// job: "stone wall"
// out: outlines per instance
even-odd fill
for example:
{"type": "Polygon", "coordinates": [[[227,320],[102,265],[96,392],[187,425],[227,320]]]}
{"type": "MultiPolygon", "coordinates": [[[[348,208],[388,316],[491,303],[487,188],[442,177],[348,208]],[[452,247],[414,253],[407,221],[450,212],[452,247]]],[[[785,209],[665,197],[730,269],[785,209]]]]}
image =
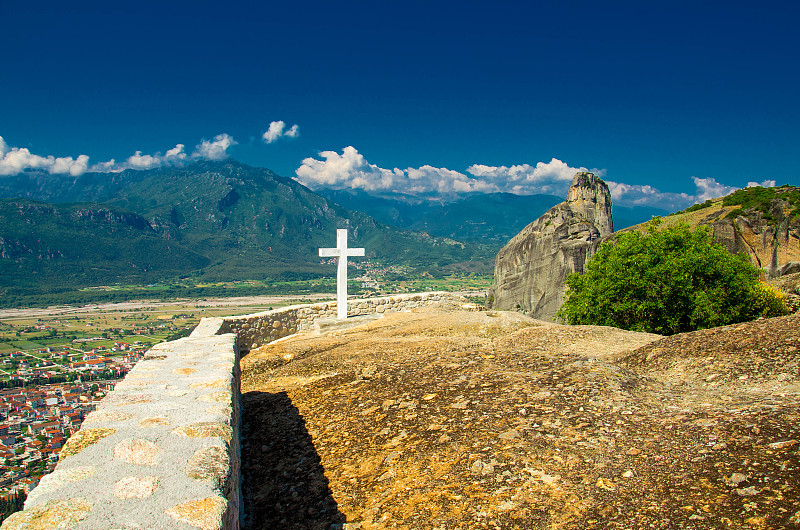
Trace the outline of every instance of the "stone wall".
{"type": "Polygon", "coordinates": [[[239,385],[237,340],[234,334],[194,336],[156,345],[146,355],[85,420],[63,447],[55,471],[45,476],[28,497],[24,511],[13,515],[3,523],[2,529],[84,528],[88,529],[179,528],[238,528],[240,499],[239,475],[239,385]]]}
{"type": "MultiPolygon", "coordinates": [[[[336,317],[336,303],[322,303],[287,307],[261,313],[235,317],[203,319],[190,337],[155,345],[88,417],[62,449],[57,467],[32,490],[23,510],[3,521],[2,530],[67,528],[86,529],[239,529],[241,501],[239,443],[240,398],[238,357],[243,352],[294,333],[313,331],[322,321],[336,317]]],[[[463,304],[465,299],[448,293],[423,293],[351,301],[348,316],[409,310],[426,305],[449,303],[463,304]]]]}
{"type": "MultiPolygon", "coordinates": [[[[265,312],[237,317],[229,317],[222,320],[221,333],[234,333],[238,335],[243,355],[250,350],[295,333],[314,331],[320,322],[330,319],[335,319],[337,314],[337,302],[326,302],[314,304],[291,306],[265,312]]],[[[444,292],[406,294],[368,299],[358,299],[348,300],[348,317],[379,313],[409,310],[428,305],[436,305],[450,302],[461,304],[465,302],[464,297],[444,292]]]]}

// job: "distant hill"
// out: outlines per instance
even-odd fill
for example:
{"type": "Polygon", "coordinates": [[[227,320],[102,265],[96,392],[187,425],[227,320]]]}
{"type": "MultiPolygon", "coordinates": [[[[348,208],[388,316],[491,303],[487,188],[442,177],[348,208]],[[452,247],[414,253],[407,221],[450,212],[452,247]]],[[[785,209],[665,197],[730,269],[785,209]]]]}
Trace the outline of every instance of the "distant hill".
{"type": "Polygon", "coordinates": [[[133,183],[146,179],[152,174],[148,171],[132,170],[105,173],[89,172],[77,177],[66,174],[51,174],[47,172],[38,170],[28,170],[16,175],[0,177],[0,198],[24,198],[52,203],[101,202],[133,183]]]}
{"type": "Polygon", "coordinates": [[[165,277],[176,276],[207,266],[210,262],[209,258],[175,241],[161,237],[142,216],[112,206],[91,204],[55,205],[24,199],[2,199],[0,203],[0,286],[14,286],[17,290],[36,289],[50,289],[62,286],[96,285],[115,281],[124,282],[144,282],[165,277]]]}
{"type": "MultiPolygon", "coordinates": [[[[381,222],[403,228],[426,232],[434,236],[454,238],[463,241],[479,241],[496,245],[498,249],[521,230],[564,199],[553,195],[519,195],[507,193],[473,194],[459,200],[445,203],[427,200],[410,202],[405,199],[394,199],[373,196],[361,190],[317,190],[321,195],[349,209],[366,213],[381,222]]],[[[614,226],[619,229],[647,221],[657,215],[662,216],[671,213],[660,208],[613,206],[614,226]]]]}
{"type": "Polygon", "coordinates": [[[331,271],[320,266],[317,248],[335,245],[335,228],[350,228],[350,244],[367,248],[366,258],[376,258],[428,270],[459,262],[490,259],[491,251],[485,245],[469,244],[383,225],[364,213],[350,211],[318,195],[292,179],[280,177],[273,172],[229,160],[222,162],[201,161],[184,167],[113,173],[94,173],[75,178],[30,173],[3,183],[2,193],[26,198],[3,200],[0,230],[0,286],[68,285],[72,286],[131,281],[151,281],[174,275],[194,275],[209,280],[318,277],[331,271]],[[101,202],[74,204],[45,204],[31,199],[60,203],[76,200],[101,202]]]}

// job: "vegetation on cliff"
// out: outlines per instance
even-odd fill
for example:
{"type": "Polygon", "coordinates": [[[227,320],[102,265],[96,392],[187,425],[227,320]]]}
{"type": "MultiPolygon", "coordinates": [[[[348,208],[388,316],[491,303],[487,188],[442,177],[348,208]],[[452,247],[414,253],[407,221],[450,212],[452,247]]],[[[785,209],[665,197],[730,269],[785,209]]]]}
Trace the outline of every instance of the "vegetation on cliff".
{"type": "Polygon", "coordinates": [[[634,231],[619,234],[614,240],[604,243],[588,263],[584,275],[572,274],[565,279],[569,289],[559,315],[572,324],[588,324],[612,326],[630,330],[651,332],[667,335],[747,321],[762,317],[780,316],[789,313],[783,296],[759,280],[763,271],[750,264],[744,256],[731,254],[721,245],[715,243],[707,228],[699,227],[693,230],[682,224],[659,229],[660,220],[656,218],[650,223],[647,233],[634,231]]]}
{"type": "Polygon", "coordinates": [[[727,217],[734,218],[745,213],[745,210],[754,209],[760,212],[769,221],[773,221],[773,200],[784,200],[789,203],[791,210],[790,217],[795,218],[800,215],[800,188],[785,185],[784,186],[768,188],[762,187],[750,187],[739,190],[723,198],[722,206],[737,206],[739,207],[728,213],[727,217]]]}
{"type": "Polygon", "coordinates": [[[774,225],[775,219],[773,213],[773,201],[787,201],[790,219],[796,219],[800,214],[800,188],[786,184],[778,187],[768,187],[752,186],[738,190],[720,199],[709,199],[704,202],[695,204],[684,210],[670,214],[670,216],[689,213],[713,207],[736,207],[727,211],[726,218],[733,219],[739,216],[747,215],[748,210],[760,212],[766,221],[774,225]]]}

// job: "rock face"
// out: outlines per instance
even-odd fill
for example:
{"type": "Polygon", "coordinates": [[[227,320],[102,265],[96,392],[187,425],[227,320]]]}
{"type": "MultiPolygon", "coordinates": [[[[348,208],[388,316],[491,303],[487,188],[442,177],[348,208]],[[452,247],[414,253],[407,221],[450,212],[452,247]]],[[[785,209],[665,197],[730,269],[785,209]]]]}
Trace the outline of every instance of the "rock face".
{"type": "Polygon", "coordinates": [[[788,274],[800,272],[800,219],[792,213],[790,204],[784,200],[776,199],[771,202],[770,219],[765,218],[763,213],[755,209],[745,210],[733,219],[715,212],[700,222],[709,226],[715,239],[722,244],[732,253],[744,253],[755,266],[765,269],[768,277],[778,277],[788,274]]]}
{"type": "Polygon", "coordinates": [[[488,306],[501,310],[521,310],[538,319],[552,320],[563,301],[566,275],[575,272],[583,272],[586,263],[598,248],[601,239],[613,232],[611,196],[607,185],[592,173],[580,172],[574,176],[566,201],[553,207],[538,219],[526,227],[506,244],[497,255],[495,263],[494,282],[489,291],[488,306]]]}

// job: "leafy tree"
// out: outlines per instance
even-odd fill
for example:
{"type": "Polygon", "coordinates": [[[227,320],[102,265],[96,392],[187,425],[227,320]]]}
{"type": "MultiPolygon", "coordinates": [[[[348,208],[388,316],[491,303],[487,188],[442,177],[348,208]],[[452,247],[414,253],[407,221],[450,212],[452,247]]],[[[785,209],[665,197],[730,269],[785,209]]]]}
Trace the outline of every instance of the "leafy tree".
{"type": "Polygon", "coordinates": [[[787,314],[788,310],[781,294],[759,280],[762,272],[741,255],[733,255],[714,241],[705,226],[692,230],[685,223],[659,230],[660,218],[653,218],[646,233],[633,231],[619,234],[614,240],[604,243],[590,260],[583,275],[571,274],[566,281],[569,288],[559,316],[572,324],[606,325],[630,330],[651,332],[667,335],[751,320],[761,316],[769,317],[787,314]]]}

